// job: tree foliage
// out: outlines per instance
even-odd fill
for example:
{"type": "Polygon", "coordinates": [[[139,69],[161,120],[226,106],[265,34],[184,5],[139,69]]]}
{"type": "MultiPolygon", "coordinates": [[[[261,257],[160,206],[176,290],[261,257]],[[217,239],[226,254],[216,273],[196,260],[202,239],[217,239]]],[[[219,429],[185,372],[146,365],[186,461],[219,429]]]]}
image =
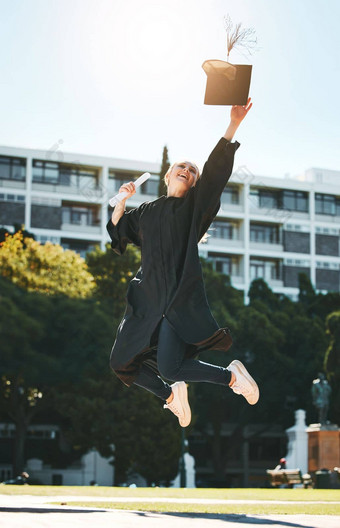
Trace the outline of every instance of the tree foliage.
{"type": "MultiPolygon", "coordinates": [[[[117,483],[123,483],[129,470],[139,472],[150,483],[167,484],[177,475],[180,450],[180,430],[176,417],[162,408],[162,402],[151,394],[137,387],[126,388],[109,369],[109,355],[118,324],[124,312],[126,287],[140,265],[140,252],[130,246],[122,257],[117,255],[107,246],[104,252],[97,248],[87,256],[86,264],[79,256],[50,244],[43,246],[19,233],[7,236],[0,248],[0,321],[1,343],[0,368],[0,412],[17,425],[15,468],[18,472],[23,465],[25,437],[28,425],[48,411],[57,420],[70,444],[79,455],[94,447],[104,456],[111,456],[113,443],[117,483]]],[[[338,294],[317,295],[307,277],[300,277],[300,302],[294,303],[284,296],[273,293],[265,282],[259,279],[252,283],[249,293],[250,305],[244,306],[242,293],[231,286],[229,278],[214,271],[210,263],[202,259],[207,296],[215,318],[220,326],[232,329],[233,345],[228,352],[209,351],[201,355],[201,360],[224,366],[236,358],[244,362],[259,383],[261,395],[259,403],[253,407],[246,404],[244,398],[235,396],[228,387],[191,383],[188,390],[194,418],[187,433],[193,432],[205,438],[213,459],[215,474],[223,480],[228,461],[238,457],[244,428],[248,424],[276,424],[282,427],[291,426],[295,409],[305,408],[308,421],[315,421],[315,412],[310,401],[310,387],[315,376],[322,367],[326,349],[325,368],[333,388],[331,418],[338,421],[340,374],[340,307],[338,294]],[[227,441],[223,433],[224,423],[234,424],[234,430],[227,441]]]]}
{"type": "Polygon", "coordinates": [[[167,187],[164,181],[164,177],[168,170],[170,166],[170,163],[168,155],[168,151],[167,146],[164,146],[162,156],[162,162],[160,171],[159,175],[158,196],[167,195],[167,187]]]}
{"type": "Polygon", "coordinates": [[[7,235],[4,242],[0,243],[0,271],[1,275],[27,291],[34,291],[50,295],[61,294],[71,297],[80,298],[85,298],[90,295],[94,287],[93,277],[88,271],[84,260],[77,254],[70,250],[64,250],[61,246],[48,242],[43,245],[29,237],[24,238],[22,232],[18,232],[13,235],[7,235]]]}
{"type": "Polygon", "coordinates": [[[326,327],[330,340],[328,348],[327,348],[324,360],[324,368],[332,388],[332,394],[330,412],[330,418],[335,423],[340,424],[340,311],[329,314],[326,320],[326,327]]]}

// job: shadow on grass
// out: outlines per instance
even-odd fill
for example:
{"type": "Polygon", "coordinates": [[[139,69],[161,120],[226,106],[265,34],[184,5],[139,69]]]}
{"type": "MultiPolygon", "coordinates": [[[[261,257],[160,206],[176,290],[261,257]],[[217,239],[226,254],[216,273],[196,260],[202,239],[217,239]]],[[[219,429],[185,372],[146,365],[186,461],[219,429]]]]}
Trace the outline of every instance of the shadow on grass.
{"type": "Polygon", "coordinates": [[[3,512],[12,513],[69,513],[73,513],[71,514],[78,513],[76,514],[85,513],[107,512],[109,510],[101,509],[82,509],[60,508],[53,508],[31,507],[0,507],[0,513],[5,513],[3,512]]]}
{"type": "MultiPolygon", "coordinates": [[[[216,520],[236,523],[260,525],[272,525],[293,528],[315,528],[315,526],[305,524],[301,525],[301,524],[292,522],[267,519],[263,519],[260,514],[256,517],[244,514],[231,514],[197,513],[191,513],[169,512],[165,513],[155,512],[153,515],[158,514],[164,516],[178,517],[184,519],[199,519],[216,520]]],[[[150,512],[133,511],[133,512],[129,511],[130,515],[132,513],[136,515],[146,517],[150,515],[150,512]]]]}
{"type": "MultiPolygon", "coordinates": [[[[186,519],[190,520],[199,519],[215,520],[233,523],[239,523],[245,525],[249,524],[267,526],[275,525],[290,528],[315,528],[311,525],[301,524],[292,522],[267,519],[259,515],[255,517],[250,515],[242,514],[189,513],[171,512],[164,513],[160,512],[149,512],[135,511],[119,510],[120,515],[129,514],[127,515],[142,517],[146,519],[157,516],[168,517],[177,517],[183,520],[186,519]]],[[[75,509],[66,506],[61,508],[37,507],[0,507],[0,512],[15,513],[39,513],[48,514],[55,513],[74,514],[105,513],[114,513],[116,510],[98,509],[75,509]]]]}

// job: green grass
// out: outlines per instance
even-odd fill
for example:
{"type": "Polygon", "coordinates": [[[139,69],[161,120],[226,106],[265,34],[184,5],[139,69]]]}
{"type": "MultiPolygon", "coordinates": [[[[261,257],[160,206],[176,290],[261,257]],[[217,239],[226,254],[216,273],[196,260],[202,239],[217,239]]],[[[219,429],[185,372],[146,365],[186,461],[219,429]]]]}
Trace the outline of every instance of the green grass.
{"type": "MultiPolygon", "coordinates": [[[[207,513],[214,514],[236,514],[259,515],[289,514],[292,515],[298,514],[319,515],[340,515],[340,502],[338,505],[328,504],[313,504],[305,505],[290,503],[292,504],[229,504],[225,505],[217,504],[195,504],[171,503],[161,502],[157,503],[143,502],[134,503],[106,502],[97,501],[95,502],[73,501],[67,503],[67,507],[84,507],[110,509],[156,512],[207,513]]],[[[51,504],[61,504],[55,502],[51,504]]]]}
{"type": "Polygon", "coordinates": [[[211,489],[201,488],[193,489],[163,488],[140,488],[73,486],[20,486],[0,485],[0,495],[29,495],[46,497],[49,503],[61,505],[52,498],[63,495],[71,498],[67,500],[67,506],[84,506],[82,507],[158,512],[174,512],[191,513],[267,515],[278,514],[340,515],[340,490],[290,489],[261,489],[257,488],[245,489],[211,489]],[[248,504],[204,504],[196,503],[156,502],[151,499],[171,499],[221,499],[235,501],[245,500],[266,501],[266,503],[248,504]],[[147,498],[151,501],[133,502],[134,498],[147,498]],[[130,498],[130,502],[118,502],[118,498],[130,498]],[[288,504],[278,504],[273,501],[288,501],[288,504]],[[76,498],[82,496],[90,497],[85,500],[76,498]],[[298,504],[300,500],[309,504],[298,504]],[[317,501],[326,502],[326,504],[321,504],[317,501]]]}
{"type": "Polygon", "coordinates": [[[340,490],[290,489],[250,488],[243,489],[227,488],[194,488],[139,488],[88,486],[22,486],[0,485],[0,494],[9,495],[64,496],[76,496],[111,497],[127,497],[188,498],[222,499],[229,500],[263,500],[270,501],[274,500],[295,501],[340,501],[340,490]]]}

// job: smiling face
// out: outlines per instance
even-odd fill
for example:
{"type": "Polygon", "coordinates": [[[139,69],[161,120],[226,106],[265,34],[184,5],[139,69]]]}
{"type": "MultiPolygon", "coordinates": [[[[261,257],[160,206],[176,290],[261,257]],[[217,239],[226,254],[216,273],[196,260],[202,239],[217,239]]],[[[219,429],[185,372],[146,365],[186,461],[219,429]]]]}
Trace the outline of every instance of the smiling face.
{"type": "Polygon", "coordinates": [[[168,189],[167,196],[184,197],[191,187],[195,186],[196,182],[199,177],[199,171],[198,167],[194,164],[188,161],[180,161],[173,164],[167,173],[165,179],[168,189]]]}

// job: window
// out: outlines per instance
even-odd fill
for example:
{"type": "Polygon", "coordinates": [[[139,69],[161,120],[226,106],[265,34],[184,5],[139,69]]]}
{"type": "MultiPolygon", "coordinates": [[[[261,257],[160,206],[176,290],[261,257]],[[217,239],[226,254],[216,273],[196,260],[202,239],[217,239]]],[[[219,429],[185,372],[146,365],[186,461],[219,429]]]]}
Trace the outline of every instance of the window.
{"type": "Polygon", "coordinates": [[[260,190],[259,195],[259,204],[260,208],[264,208],[271,209],[278,208],[279,204],[278,193],[275,191],[266,191],[260,190]]]}
{"type": "Polygon", "coordinates": [[[330,195],[317,193],[315,196],[315,208],[316,214],[335,215],[340,216],[340,198],[333,195],[330,195]]]}
{"type": "Polygon", "coordinates": [[[231,275],[232,271],[232,262],[231,258],[225,257],[223,258],[215,259],[214,263],[215,265],[215,271],[228,275],[231,275]]]}
{"type": "Polygon", "coordinates": [[[268,226],[261,224],[250,224],[250,241],[254,242],[258,242],[275,244],[279,243],[279,230],[277,226],[268,226]]]}
{"type": "Polygon", "coordinates": [[[209,230],[209,235],[210,233],[212,237],[231,240],[231,239],[236,238],[237,230],[236,225],[230,222],[213,222],[211,230],[209,230]]]}
{"type": "Polygon", "coordinates": [[[70,165],[61,164],[47,161],[33,160],[33,183],[40,183],[66,186],[73,187],[80,189],[92,188],[97,189],[98,187],[98,173],[96,169],[90,169],[74,167],[70,165]]]}
{"type": "Polygon", "coordinates": [[[221,203],[224,204],[238,204],[239,202],[239,198],[238,191],[237,187],[229,186],[227,186],[224,190],[221,196],[221,203]]]}
{"type": "Polygon", "coordinates": [[[114,181],[114,190],[118,192],[121,186],[127,183],[128,182],[133,181],[137,178],[135,173],[124,172],[120,172],[111,170],[109,172],[109,180],[114,181]]]}
{"type": "Polygon", "coordinates": [[[86,258],[86,254],[94,249],[97,243],[93,242],[80,240],[66,239],[61,239],[61,244],[64,249],[69,249],[79,254],[82,258],[86,258]]]}
{"type": "Polygon", "coordinates": [[[284,190],[282,193],[282,208],[286,210],[296,211],[301,212],[308,212],[309,209],[308,204],[308,193],[300,191],[284,190]]]}
{"type": "Polygon", "coordinates": [[[152,195],[157,196],[158,194],[158,190],[159,182],[158,180],[154,180],[148,179],[147,181],[142,184],[141,189],[142,194],[152,195]]]}
{"type": "Polygon", "coordinates": [[[0,156],[0,179],[7,179],[20,181],[24,181],[26,173],[26,160],[22,158],[15,158],[3,156],[0,156]]]}
{"type": "Polygon", "coordinates": [[[256,207],[267,209],[280,209],[303,212],[308,212],[309,209],[308,204],[308,193],[300,191],[282,190],[260,189],[252,189],[250,192],[250,197],[252,204],[256,207]]]}
{"type": "Polygon", "coordinates": [[[64,206],[62,209],[62,223],[77,225],[88,226],[94,226],[99,225],[99,222],[96,209],[83,207],[74,206],[66,207],[64,206]]]}
{"type": "Polygon", "coordinates": [[[250,279],[252,280],[256,279],[261,278],[265,280],[276,280],[281,279],[281,265],[280,261],[274,260],[254,260],[256,259],[250,261],[250,279]]]}
{"type": "Polygon", "coordinates": [[[264,262],[251,262],[250,267],[250,279],[252,280],[260,278],[264,278],[265,274],[265,266],[264,262]]]}
{"type": "Polygon", "coordinates": [[[236,271],[237,264],[237,260],[232,256],[215,253],[209,253],[208,259],[212,264],[214,270],[220,273],[227,275],[231,275],[233,270],[236,271]]]}
{"type": "Polygon", "coordinates": [[[278,208],[279,204],[279,193],[273,190],[257,189],[250,189],[250,199],[253,206],[258,208],[273,209],[278,208]]]}
{"type": "Polygon", "coordinates": [[[0,194],[0,199],[1,201],[18,202],[25,202],[25,196],[23,195],[4,194],[2,194],[4,193],[0,194]]]}

